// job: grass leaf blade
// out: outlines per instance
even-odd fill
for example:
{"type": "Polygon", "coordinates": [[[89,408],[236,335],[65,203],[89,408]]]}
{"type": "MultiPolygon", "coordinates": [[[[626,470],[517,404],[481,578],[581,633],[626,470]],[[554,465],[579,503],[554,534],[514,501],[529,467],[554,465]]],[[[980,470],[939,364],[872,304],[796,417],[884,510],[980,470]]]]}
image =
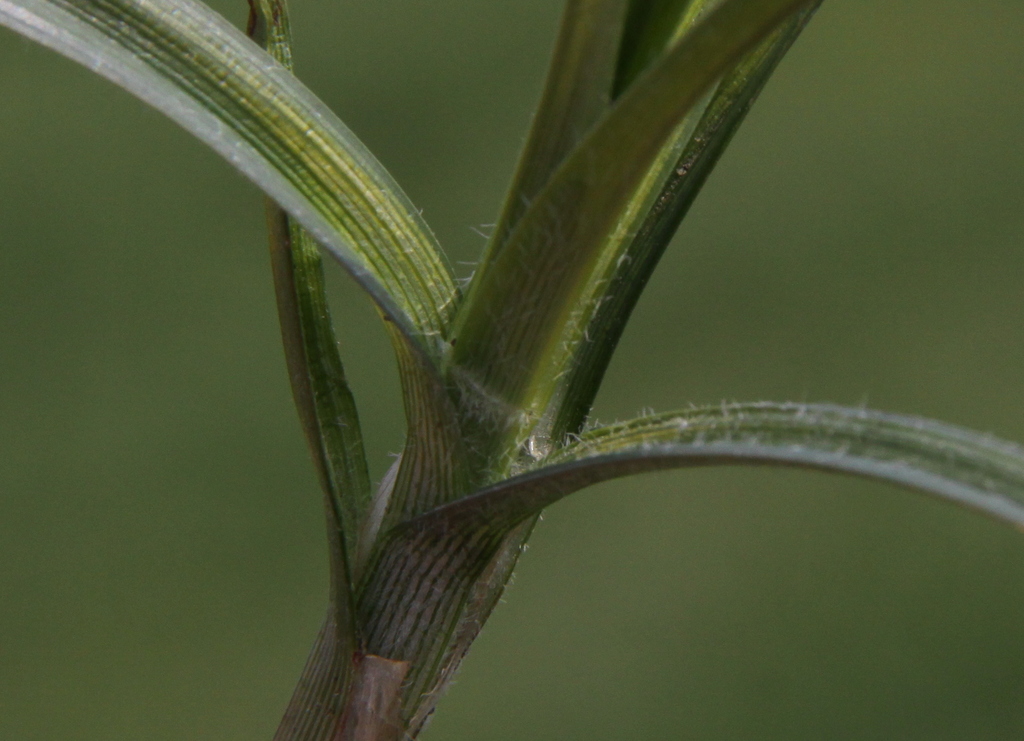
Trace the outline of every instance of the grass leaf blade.
{"type": "Polygon", "coordinates": [[[396,324],[436,360],[443,351],[442,338],[454,307],[456,288],[428,227],[392,179],[347,128],[300,82],[211,9],[193,0],[0,0],[0,22],[101,74],[157,108],[212,147],[302,223],[338,259],[396,324]]]}
{"type": "Polygon", "coordinates": [[[768,402],[707,407],[643,418],[590,431],[531,471],[421,517],[415,527],[425,527],[428,519],[451,527],[462,517],[479,520],[489,528],[509,528],[570,492],[602,481],[644,471],[693,466],[767,464],[847,472],[913,488],[982,512],[1024,529],[1024,448],[989,436],[931,420],[862,409],[825,405],[768,402]]]}
{"type": "MultiPolygon", "coordinates": [[[[293,395],[319,478],[333,516],[331,526],[337,528],[342,546],[338,577],[347,582],[359,531],[370,502],[370,484],[360,424],[354,398],[346,379],[326,297],[321,256],[311,235],[269,198],[267,205],[271,258],[280,322],[293,395]]],[[[285,66],[290,68],[292,55],[288,23],[288,9],[284,0],[251,0],[248,32],[285,66]]]]}
{"type": "MultiPolygon", "coordinates": [[[[370,504],[370,484],[361,429],[353,396],[346,379],[326,297],[321,254],[311,234],[268,197],[266,205],[272,271],[284,349],[294,399],[324,496],[327,521],[331,579],[329,612],[276,733],[274,741],[323,741],[333,734],[343,711],[341,701],[352,678],[352,656],[357,644],[353,568],[359,533],[370,504]]],[[[247,34],[287,69],[293,68],[288,6],[285,0],[251,0],[247,34]]]]}
{"type": "MultiPolygon", "coordinates": [[[[986,514],[1024,530],[1024,449],[988,436],[924,419],[829,405],[759,403],[726,405],[648,417],[591,431],[534,469],[400,525],[391,532],[364,591],[360,609],[373,611],[366,623],[377,627],[366,638],[372,650],[390,650],[395,658],[430,664],[433,646],[453,632],[459,616],[509,532],[563,497],[597,482],[648,471],[711,465],[780,465],[856,474],[918,490],[986,514]],[[383,619],[387,615],[403,615],[402,621],[383,619]]],[[[412,706],[418,698],[411,696],[406,701],[412,706]]]]}

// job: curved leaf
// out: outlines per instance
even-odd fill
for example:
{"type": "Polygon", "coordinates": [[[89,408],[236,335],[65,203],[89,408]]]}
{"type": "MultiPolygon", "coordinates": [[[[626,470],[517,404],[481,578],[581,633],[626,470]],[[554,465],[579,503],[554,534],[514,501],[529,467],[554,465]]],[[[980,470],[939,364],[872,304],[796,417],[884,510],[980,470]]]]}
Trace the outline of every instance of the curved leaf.
{"type": "Polygon", "coordinates": [[[510,530],[568,494],[604,480],[647,471],[722,464],[770,464],[852,473],[913,488],[987,514],[1024,530],[1024,449],[992,437],[919,418],[827,405],[758,403],[725,405],[649,417],[593,430],[534,469],[395,527],[373,570],[360,605],[373,629],[366,637],[369,650],[423,665],[435,661],[435,645],[452,632],[455,618],[510,530]]]}
{"type": "Polygon", "coordinates": [[[444,351],[443,336],[454,307],[456,288],[428,227],[389,175],[338,118],[290,73],[216,13],[194,0],[0,0],[0,23],[87,66],[157,108],[212,147],[294,216],[340,261],[386,313],[436,361],[444,351]]]}
{"type": "Polygon", "coordinates": [[[487,528],[508,529],[570,492],[601,481],[650,470],[720,464],[772,464],[846,472],[884,480],[936,495],[1024,528],[1024,450],[1017,445],[965,429],[927,419],[832,405],[756,403],[724,405],[653,416],[592,430],[531,471],[410,522],[410,527],[435,527],[444,521],[449,528],[464,517],[484,523],[487,528]]]}

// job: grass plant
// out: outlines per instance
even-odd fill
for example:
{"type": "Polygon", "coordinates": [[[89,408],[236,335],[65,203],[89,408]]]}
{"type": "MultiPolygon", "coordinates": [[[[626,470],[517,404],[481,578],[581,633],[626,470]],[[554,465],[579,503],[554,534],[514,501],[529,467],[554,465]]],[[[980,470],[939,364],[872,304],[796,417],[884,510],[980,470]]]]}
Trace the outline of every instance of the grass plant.
{"type": "Polygon", "coordinates": [[[1024,451],[1016,445],[939,422],[856,407],[790,402],[733,403],[650,415],[608,426],[590,422],[590,409],[630,314],[677,227],[775,67],[811,19],[819,2],[801,0],[568,0],[542,98],[506,198],[472,279],[461,287],[424,218],[379,163],[334,114],[292,75],[288,8],[279,0],[253,0],[245,33],[193,0],[0,0],[0,22],[104,75],[158,108],[220,153],[266,193],[272,269],[293,396],[324,497],[331,567],[330,608],[276,736],[277,741],[387,741],[418,736],[506,585],[540,512],[571,493],[609,479],[668,468],[760,464],[852,473],[920,491],[1024,528],[1024,451]],[[372,487],[355,400],[349,388],[325,296],[321,248],[338,261],[373,300],[395,349],[407,422],[404,450],[378,487],[372,487]]]}

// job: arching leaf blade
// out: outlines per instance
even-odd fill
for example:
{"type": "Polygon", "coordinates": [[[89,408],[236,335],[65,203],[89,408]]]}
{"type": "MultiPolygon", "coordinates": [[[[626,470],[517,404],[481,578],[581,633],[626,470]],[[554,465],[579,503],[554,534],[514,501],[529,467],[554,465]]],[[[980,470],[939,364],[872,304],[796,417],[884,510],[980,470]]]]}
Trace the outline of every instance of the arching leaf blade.
{"type": "Polygon", "coordinates": [[[907,487],[975,510],[1024,530],[1024,449],[992,437],[925,419],[830,405],[758,403],[723,405],[654,416],[593,430],[531,470],[400,525],[392,531],[364,589],[360,609],[374,611],[366,624],[377,626],[366,638],[373,651],[390,650],[394,658],[430,664],[432,647],[452,634],[455,622],[508,532],[560,499],[587,486],[618,477],[657,470],[714,465],[777,465],[853,474],[907,487]],[[397,614],[403,619],[384,619],[397,614]]]}
{"type": "Polygon", "coordinates": [[[390,176],[336,116],[291,74],[209,8],[192,0],[0,0],[0,23],[92,69],[157,108],[212,147],[303,224],[345,267],[393,321],[435,360],[444,352],[443,337],[456,300],[456,289],[429,229],[390,176]]]}
{"type": "Polygon", "coordinates": [[[531,471],[418,518],[409,527],[453,526],[464,517],[498,530],[511,527],[571,492],[605,480],[644,471],[696,466],[769,464],[851,473],[908,487],[963,505],[1024,529],[1024,448],[990,436],[927,419],[832,405],[764,402],[700,408],[642,418],[589,431],[531,471]]]}

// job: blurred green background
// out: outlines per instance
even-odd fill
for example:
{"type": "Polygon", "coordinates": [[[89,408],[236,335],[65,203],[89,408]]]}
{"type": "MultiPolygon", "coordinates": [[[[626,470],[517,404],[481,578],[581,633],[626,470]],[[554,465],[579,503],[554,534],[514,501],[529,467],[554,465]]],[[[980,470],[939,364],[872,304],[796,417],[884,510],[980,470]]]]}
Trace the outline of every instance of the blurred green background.
{"type": "MultiPolygon", "coordinates": [[[[291,405],[278,338],[259,194],[216,157],[141,103],[59,57],[0,29],[0,739],[269,740],[323,614],[327,574],[319,498],[291,405]]],[[[1004,526],[891,487],[817,474],[749,469],[660,474],[582,493],[547,512],[512,586],[429,728],[426,741],[546,739],[1019,739],[1024,732],[1024,538],[1004,526]]],[[[932,417],[1024,441],[1024,293],[1024,5],[1017,0],[828,0],[768,88],[702,195],[638,308],[596,407],[600,420],[718,400],[790,399],[858,404],[932,417]]],[[[294,0],[298,72],[375,151],[419,205],[465,276],[484,241],[471,228],[493,221],[542,80],[561,5],[550,0],[294,0]]],[[[378,477],[401,444],[401,414],[388,346],[368,304],[332,265],[336,318],[378,477]]],[[[219,0],[216,7],[241,25],[245,2],[219,0]]]]}

